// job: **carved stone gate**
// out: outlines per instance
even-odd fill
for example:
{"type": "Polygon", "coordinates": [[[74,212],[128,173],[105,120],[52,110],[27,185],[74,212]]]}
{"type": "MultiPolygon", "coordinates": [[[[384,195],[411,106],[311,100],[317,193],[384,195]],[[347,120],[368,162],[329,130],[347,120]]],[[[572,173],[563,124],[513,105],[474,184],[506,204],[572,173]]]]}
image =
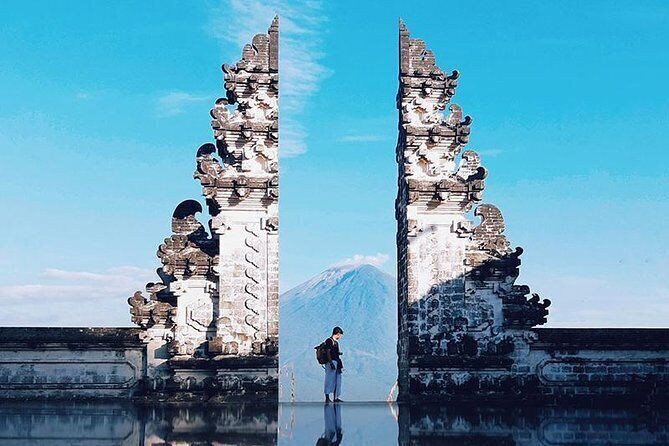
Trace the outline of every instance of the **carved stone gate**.
{"type": "Polygon", "coordinates": [[[243,49],[241,59],[233,66],[223,65],[225,96],[216,101],[211,113],[214,142],[202,145],[197,151],[195,178],[201,182],[209,216],[208,231],[195,216],[204,210],[197,201],[187,200],[177,206],[172,219],[172,234],[157,250],[163,265],[158,271],[160,282],[147,284],[148,299],[137,293],[129,300],[133,321],[144,328],[147,346],[148,380],[155,390],[207,392],[230,397],[277,397],[278,312],[278,92],[278,18],[275,18],[266,34],[258,34],[243,49]]]}
{"type": "MultiPolygon", "coordinates": [[[[278,400],[278,19],[274,20],[266,34],[257,34],[234,66],[224,66],[225,95],[211,109],[213,140],[197,149],[195,178],[201,182],[209,219],[204,224],[196,217],[204,210],[198,201],[187,200],[178,205],[172,217],[172,233],[158,249],[158,281],[147,285],[148,298],[137,292],[130,300],[132,319],[141,329],[107,328],[0,328],[0,398],[131,397],[223,400],[278,400]]],[[[399,135],[396,150],[398,166],[398,194],[396,202],[398,275],[398,332],[399,399],[406,400],[478,398],[562,399],[599,397],[630,400],[669,399],[669,329],[579,329],[533,328],[546,322],[549,301],[541,299],[524,285],[517,285],[522,248],[512,248],[505,236],[503,216],[495,206],[482,203],[486,173],[475,151],[465,150],[472,122],[452,100],[460,74],[439,70],[433,53],[399,24],[399,135]]]]}
{"type": "Polygon", "coordinates": [[[505,225],[500,211],[495,205],[482,203],[486,172],[477,153],[463,148],[468,142],[472,120],[451,99],[455,93],[459,76],[458,71],[444,72],[436,64],[434,55],[420,39],[411,38],[405,26],[399,22],[399,91],[397,97],[399,116],[399,135],[396,151],[398,166],[398,195],[396,201],[398,275],[398,342],[399,398],[403,400],[488,397],[536,399],[593,396],[615,397],[624,394],[642,399],[667,394],[669,389],[669,331],[647,329],[533,329],[546,322],[550,301],[541,299],[526,286],[515,283],[519,273],[521,247],[513,249],[504,234],[505,225]]]}

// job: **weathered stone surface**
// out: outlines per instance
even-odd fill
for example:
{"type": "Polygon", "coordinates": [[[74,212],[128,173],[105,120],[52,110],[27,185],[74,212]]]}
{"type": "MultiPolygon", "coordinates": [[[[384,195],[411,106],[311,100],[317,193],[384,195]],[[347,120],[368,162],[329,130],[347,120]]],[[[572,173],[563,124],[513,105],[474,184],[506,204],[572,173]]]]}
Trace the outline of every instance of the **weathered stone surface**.
{"type": "Polygon", "coordinates": [[[45,347],[51,344],[61,343],[71,345],[98,345],[123,347],[128,346],[142,346],[139,336],[143,330],[135,328],[103,328],[51,327],[0,327],[0,345],[7,348],[14,345],[28,345],[38,347],[45,347]]]}
{"type": "Polygon", "coordinates": [[[210,227],[220,242],[220,254],[217,269],[219,275],[216,332],[209,345],[211,354],[266,355],[276,354],[275,346],[278,338],[278,23],[276,18],[267,34],[255,36],[252,44],[245,47],[240,61],[233,66],[224,66],[226,97],[217,100],[211,114],[216,145],[206,144],[198,150],[195,177],[200,180],[212,215],[210,227]]]}
{"type": "Polygon", "coordinates": [[[400,394],[409,392],[409,374],[414,362],[431,358],[429,362],[447,362],[454,357],[487,357],[481,362],[506,363],[502,357],[513,350],[513,342],[502,328],[509,326],[529,327],[545,321],[547,301],[542,302],[536,297],[526,298],[529,288],[513,285],[518,273],[520,248],[512,251],[504,234],[504,222],[499,210],[491,204],[479,204],[473,214],[481,220],[477,226],[466,216],[475,204],[481,201],[486,173],[475,151],[467,150],[457,160],[470,132],[471,117],[463,116],[461,107],[450,102],[457,86],[458,72],[444,73],[436,66],[434,56],[420,40],[411,38],[404,25],[400,23],[399,49],[400,53],[400,82],[397,105],[400,113],[397,159],[399,168],[398,197],[396,202],[398,259],[400,394]]]}
{"type": "Polygon", "coordinates": [[[131,397],[141,393],[145,376],[145,345],[140,339],[141,330],[117,328],[4,328],[0,329],[0,399],[47,398],[106,398],[131,397]]]}
{"type": "Polygon", "coordinates": [[[154,298],[150,299],[146,299],[139,290],[128,299],[128,304],[130,305],[131,321],[143,328],[147,328],[156,324],[160,324],[164,325],[171,324],[176,313],[176,308],[166,302],[162,302],[154,298]]]}
{"type": "Polygon", "coordinates": [[[666,349],[669,344],[669,329],[661,328],[536,328],[531,331],[536,335],[533,341],[533,346],[548,350],[557,349],[581,349],[587,346],[598,350],[623,349],[636,349],[659,350],[666,349]]]}

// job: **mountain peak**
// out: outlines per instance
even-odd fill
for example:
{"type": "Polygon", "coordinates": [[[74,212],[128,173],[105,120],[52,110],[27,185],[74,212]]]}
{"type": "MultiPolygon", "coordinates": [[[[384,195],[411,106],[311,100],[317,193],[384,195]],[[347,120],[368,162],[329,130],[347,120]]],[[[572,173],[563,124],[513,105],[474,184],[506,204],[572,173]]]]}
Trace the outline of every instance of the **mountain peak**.
{"type": "Polygon", "coordinates": [[[347,264],[335,265],[330,267],[315,277],[338,277],[353,272],[363,274],[368,274],[388,276],[388,274],[382,271],[375,265],[368,263],[361,263],[357,264],[347,264]]]}
{"type": "Polygon", "coordinates": [[[341,344],[345,355],[344,363],[349,377],[346,386],[349,399],[368,400],[384,400],[396,377],[396,279],[367,262],[334,265],[280,296],[280,344],[282,371],[281,381],[283,390],[290,388],[290,373],[294,374],[294,383],[298,400],[307,401],[319,400],[322,392],[322,368],[314,361],[313,347],[329,336],[333,326],[341,326],[346,334],[341,344]]]}
{"type": "Polygon", "coordinates": [[[356,264],[351,263],[345,264],[333,265],[310,279],[283,293],[279,302],[285,302],[299,295],[314,295],[321,294],[345,280],[349,280],[355,278],[387,283],[395,280],[392,276],[382,271],[372,264],[366,263],[360,263],[356,264]]]}

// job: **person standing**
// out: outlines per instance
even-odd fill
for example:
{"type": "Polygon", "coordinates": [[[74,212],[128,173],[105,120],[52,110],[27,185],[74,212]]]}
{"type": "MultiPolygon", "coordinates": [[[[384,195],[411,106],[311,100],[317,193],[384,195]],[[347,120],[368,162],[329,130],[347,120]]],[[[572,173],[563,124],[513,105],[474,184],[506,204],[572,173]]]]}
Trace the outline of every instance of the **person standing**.
{"type": "Polygon", "coordinates": [[[341,359],[342,354],[339,348],[339,341],[343,335],[343,330],[338,326],[333,328],[332,332],[332,336],[325,341],[328,362],[324,365],[325,371],[324,385],[325,401],[327,403],[331,402],[329,393],[332,393],[334,402],[339,402],[343,401],[339,397],[341,393],[341,388],[343,365],[341,359]]]}

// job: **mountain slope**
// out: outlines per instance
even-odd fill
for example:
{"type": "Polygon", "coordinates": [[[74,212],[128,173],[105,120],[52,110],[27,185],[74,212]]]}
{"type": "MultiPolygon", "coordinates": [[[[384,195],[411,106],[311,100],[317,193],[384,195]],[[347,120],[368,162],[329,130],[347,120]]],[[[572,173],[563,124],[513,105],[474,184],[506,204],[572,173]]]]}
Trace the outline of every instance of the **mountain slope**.
{"type": "Polygon", "coordinates": [[[354,401],[385,400],[397,376],[396,358],[396,282],[394,278],[370,265],[332,267],[322,273],[281,295],[279,311],[280,315],[281,401],[289,401],[291,397],[291,375],[294,375],[295,401],[320,401],[323,397],[323,370],[315,358],[314,348],[330,335],[333,327],[337,325],[343,328],[344,336],[340,342],[340,348],[343,353],[342,361],[345,367],[342,389],[342,399],[354,401]]]}

